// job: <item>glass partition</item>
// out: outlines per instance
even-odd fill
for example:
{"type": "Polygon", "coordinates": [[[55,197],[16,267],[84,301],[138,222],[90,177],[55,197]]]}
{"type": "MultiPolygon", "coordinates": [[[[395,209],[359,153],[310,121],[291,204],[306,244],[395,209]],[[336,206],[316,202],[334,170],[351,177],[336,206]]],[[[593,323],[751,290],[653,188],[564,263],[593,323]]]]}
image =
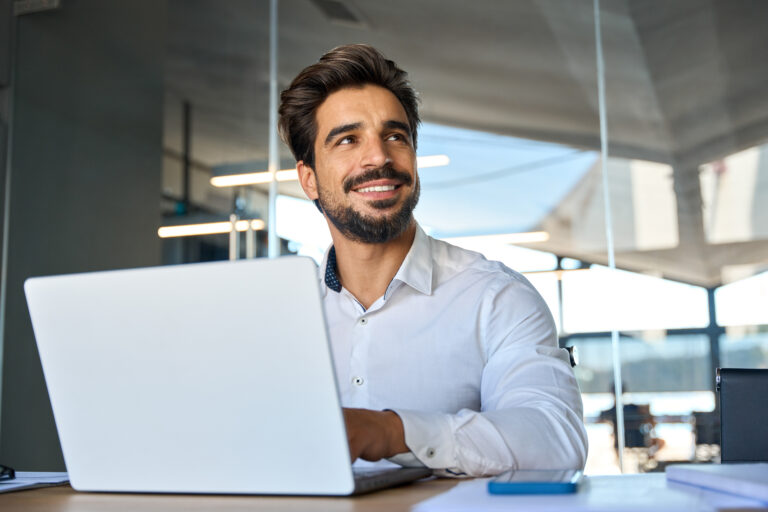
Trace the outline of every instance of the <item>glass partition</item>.
{"type": "Polygon", "coordinates": [[[162,225],[168,227],[219,224],[224,228],[211,228],[207,234],[191,236],[168,236],[163,238],[163,263],[176,263],[228,259],[231,255],[229,230],[226,225],[233,213],[239,219],[258,221],[254,229],[241,229],[237,237],[236,257],[245,257],[250,247],[253,256],[266,256],[266,234],[264,227],[268,218],[268,183],[239,186],[216,186],[211,179],[219,176],[266,171],[268,155],[269,71],[269,2],[226,2],[204,1],[193,3],[171,0],[168,4],[165,69],[162,200],[162,225]]]}
{"type": "MultiPolygon", "coordinates": [[[[765,363],[765,271],[768,267],[767,146],[768,81],[757,49],[768,47],[761,21],[768,17],[767,4],[756,2],[599,2],[601,45],[596,49],[594,0],[477,3],[471,9],[461,2],[357,1],[353,3],[279,1],[278,88],[283,90],[296,73],[332,47],[353,41],[373,44],[407,70],[421,98],[422,119],[418,150],[422,195],[415,216],[427,233],[482,253],[524,273],[546,300],[556,321],[562,346],[575,346],[591,445],[588,468],[593,473],[618,471],[613,427],[596,419],[614,403],[608,388],[613,380],[611,331],[618,331],[627,402],[645,406],[661,442],[644,448],[655,453],[631,456],[626,471],[661,469],[668,461],[695,459],[696,413],[712,413],[714,406],[713,368],[722,364],[761,368],[765,363]],[[600,132],[597,49],[603,54],[605,131],[600,132]],[[601,160],[601,135],[607,144],[608,160],[601,160]],[[609,268],[613,250],[616,269],[609,268]]],[[[267,183],[216,187],[211,178],[266,171],[268,116],[268,2],[169,2],[164,151],[163,208],[165,224],[229,221],[230,214],[251,221],[267,221],[267,183]]],[[[279,168],[287,172],[279,183],[276,223],[282,254],[304,254],[319,262],[330,241],[324,219],[289,173],[295,162],[282,144],[279,168]]],[[[165,263],[227,258],[232,252],[229,232],[164,240],[165,263]]],[[[237,256],[266,256],[264,224],[250,224],[235,237],[237,256]]]]}
{"type": "MultiPolygon", "coordinates": [[[[716,436],[704,437],[702,427],[715,427],[714,368],[720,366],[760,367],[764,359],[760,324],[765,324],[765,308],[757,305],[765,295],[759,274],[768,264],[768,232],[766,228],[766,168],[765,145],[768,140],[768,79],[756,50],[768,43],[761,18],[768,14],[768,5],[758,2],[732,2],[722,0],[703,4],[695,2],[601,2],[605,63],[607,128],[611,206],[616,245],[616,267],[632,272],[648,274],[680,283],[665,289],[658,285],[645,302],[638,301],[637,287],[621,285],[614,292],[618,304],[627,305],[633,319],[620,320],[621,329],[651,328],[660,330],[639,345],[634,335],[621,338],[622,365],[627,381],[638,367],[638,345],[644,357],[661,357],[643,368],[642,375],[654,396],[649,396],[656,434],[665,440],[664,446],[638,467],[641,471],[661,467],[678,460],[716,460],[717,451],[702,455],[699,445],[716,443],[716,436]],[[690,437],[671,436],[673,420],[691,415],[689,430],[697,447],[693,450],[690,437]],[[671,391],[689,398],[666,402],[662,412],[652,404],[671,391]]],[[[630,394],[638,388],[629,381],[630,394]]]]}

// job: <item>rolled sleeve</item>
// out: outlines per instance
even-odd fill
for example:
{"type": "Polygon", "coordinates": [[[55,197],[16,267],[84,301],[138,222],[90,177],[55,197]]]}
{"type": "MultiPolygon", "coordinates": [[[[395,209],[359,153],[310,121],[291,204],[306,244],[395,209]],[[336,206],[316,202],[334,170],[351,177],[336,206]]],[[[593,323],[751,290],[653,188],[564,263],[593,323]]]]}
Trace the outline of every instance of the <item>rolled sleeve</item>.
{"type": "Polygon", "coordinates": [[[435,469],[452,468],[457,467],[454,433],[451,424],[451,414],[395,409],[403,424],[406,444],[415,458],[419,460],[424,466],[435,469]]]}
{"type": "Polygon", "coordinates": [[[586,431],[583,424],[581,396],[566,351],[557,347],[556,331],[550,313],[537,293],[523,282],[517,282],[501,290],[490,291],[491,305],[486,311],[484,339],[487,356],[480,387],[481,411],[464,409],[452,414],[395,410],[403,422],[406,444],[419,461],[444,476],[482,476],[493,475],[511,469],[582,469],[586,461],[587,445],[586,431]]]}

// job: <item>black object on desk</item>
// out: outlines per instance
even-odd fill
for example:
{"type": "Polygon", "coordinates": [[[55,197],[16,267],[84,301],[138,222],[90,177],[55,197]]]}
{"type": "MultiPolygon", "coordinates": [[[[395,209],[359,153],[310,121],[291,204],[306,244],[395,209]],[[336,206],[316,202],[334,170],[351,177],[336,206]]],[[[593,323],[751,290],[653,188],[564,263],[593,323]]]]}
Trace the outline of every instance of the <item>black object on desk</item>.
{"type": "Polygon", "coordinates": [[[765,427],[768,422],[768,370],[756,369],[717,368],[716,386],[720,399],[721,425],[721,462],[768,462],[768,438],[765,427]]]}
{"type": "Polygon", "coordinates": [[[0,464],[0,480],[10,480],[15,478],[15,472],[13,468],[0,464]]]}

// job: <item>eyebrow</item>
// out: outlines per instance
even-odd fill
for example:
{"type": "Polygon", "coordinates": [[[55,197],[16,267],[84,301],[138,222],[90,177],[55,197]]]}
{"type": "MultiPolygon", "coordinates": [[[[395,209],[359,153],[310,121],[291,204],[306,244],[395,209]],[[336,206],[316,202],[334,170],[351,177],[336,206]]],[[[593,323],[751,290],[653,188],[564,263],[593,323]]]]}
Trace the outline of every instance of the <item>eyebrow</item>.
{"type": "MultiPolygon", "coordinates": [[[[324,146],[327,146],[337,135],[356,130],[362,127],[362,123],[358,122],[337,126],[330,130],[324,141],[324,146]]],[[[395,120],[389,120],[384,123],[384,127],[389,130],[394,129],[398,129],[404,131],[410,139],[412,137],[410,127],[405,123],[395,120]]]]}
{"type": "Polygon", "coordinates": [[[403,131],[407,134],[410,139],[412,135],[410,128],[408,125],[400,121],[394,120],[389,120],[384,123],[385,128],[390,129],[398,129],[403,131]]]}
{"type": "Polygon", "coordinates": [[[330,131],[325,139],[324,144],[326,146],[331,142],[334,137],[340,134],[358,129],[362,126],[362,123],[358,122],[357,123],[353,123],[342,125],[335,127],[330,131]]]}

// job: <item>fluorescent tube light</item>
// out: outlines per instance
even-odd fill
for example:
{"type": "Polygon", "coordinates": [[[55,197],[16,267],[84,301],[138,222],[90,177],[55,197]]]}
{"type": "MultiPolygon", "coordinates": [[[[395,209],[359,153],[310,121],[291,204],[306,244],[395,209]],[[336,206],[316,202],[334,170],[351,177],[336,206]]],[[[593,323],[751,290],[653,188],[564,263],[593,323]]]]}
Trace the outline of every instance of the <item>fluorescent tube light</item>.
{"type": "MultiPolygon", "coordinates": [[[[217,176],[210,178],[210,184],[216,187],[225,187],[240,186],[258,184],[263,184],[271,182],[271,173],[266,172],[258,172],[217,176]]],[[[443,166],[450,164],[450,158],[446,155],[431,155],[429,156],[417,157],[417,168],[425,168],[443,166]]],[[[289,181],[294,181],[298,179],[298,174],[296,169],[281,170],[276,172],[276,179],[278,182],[289,181]]]]}
{"type": "Polygon", "coordinates": [[[446,155],[432,155],[426,156],[417,157],[417,168],[421,169],[433,167],[446,166],[450,164],[450,158],[446,155]]]}
{"type": "MultiPolygon", "coordinates": [[[[256,172],[252,173],[238,174],[218,176],[211,178],[210,182],[213,186],[220,187],[227,187],[248,185],[255,184],[262,184],[271,182],[271,174],[268,172],[256,172]]],[[[287,181],[294,181],[298,179],[297,169],[281,170],[276,172],[276,178],[278,182],[287,181]]]]}
{"type": "Polygon", "coordinates": [[[529,243],[544,242],[549,240],[549,233],[544,231],[536,231],[534,232],[527,232],[489,235],[485,235],[462,237],[456,237],[442,238],[448,242],[457,245],[482,243],[497,244],[501,245],[506,244],[524,244],[529,243]]]}
{"type": "Polygon", "coordinates": [[[562,280],[564,275],[564,274],[568,273],[586,271],[592,270],[589,268],[576,268],[574,269],[545,270],[539,271],[528,271],[520,272],[524,275],[545,275],[554,274],[558,280],[562,280]]]}
{"type": "MultiPolygon", "coordinates": [[[[158,237],[163,238],[190,236],[195,236],[230,233],[232,230],[232,223],[227,221],[217,222],[172,226],[166,226],[158,228],[158,237]]],[[[235,230],[239,232],[243,232],[247,230],[250,225],[253,230],[263,230],[266,226],[264,221],[259,218],[254,220],[240,220],[235,222],[235,230]]]]}

